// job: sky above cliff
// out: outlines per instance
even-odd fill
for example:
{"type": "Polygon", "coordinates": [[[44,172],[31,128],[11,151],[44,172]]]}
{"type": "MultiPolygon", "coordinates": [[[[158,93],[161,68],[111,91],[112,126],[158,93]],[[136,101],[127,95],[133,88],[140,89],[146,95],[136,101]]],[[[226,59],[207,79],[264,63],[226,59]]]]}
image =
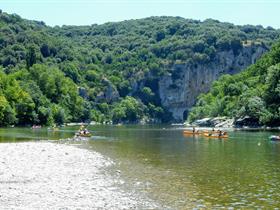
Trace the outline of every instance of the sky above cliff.
{"type": "Polygon", "coordinates": [[[225,22],[229,22],[240,25],[249,24],[256,25],[271,26],[275,28],[280,28],[280,15],[279,11],[280,5],[280,0],[0,0],[0,7],[4,12],[15,13],[26,19],[37,20],[43,21],[48,25],[90,25],[96,23],[100,24],[103,23],[142,18],[152,16],[179,16],[187,18],[203,20],[209,18],[216,19],[225,22]]]}

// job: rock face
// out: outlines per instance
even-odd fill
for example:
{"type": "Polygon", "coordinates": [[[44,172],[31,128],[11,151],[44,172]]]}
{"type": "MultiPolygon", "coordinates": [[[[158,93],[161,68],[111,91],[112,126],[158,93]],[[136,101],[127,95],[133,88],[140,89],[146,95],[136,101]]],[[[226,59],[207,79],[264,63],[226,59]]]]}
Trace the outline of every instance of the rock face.
{"type": "Polygon", "coordinates": [[[245,127],[243,126],[255,127],[259,127],[260,125],[258,121],[258,120],[252,118],[248,116],[245,116],[245,117],[237,119],[234,123],[235,123],[235,127],[240,128],[245,127]]]}
{"type": "Polygon", "coordinates": [[[185,120],[189,110],[195,103],[198,95],[206,92],[210,89],[212,82],[218,79],[222,74],[236,74],[243,70],[250,65],[255,63],[258,58],[269,49],[260,45],[252,45],[250,46],[243,46],[237,54],[232,51],[234,50],[217,52],[214,58],[206,64],[203,63],[199,64],[174,64],[171,68],[171,73],[162,77],[159,82],[159,92],[161,103],[167,110],[171,112],[175,121],[180,122],[185,120]]]}
{"type": "Polygon", "coordinates": [[[117,101],[119,98],[120,97],[118,92],[115,86],[113,86],[110,82],[110,81],[105,78],[102,81],[103,84],[105,88],[105,90],[101,92],[97,95],[96,100],[98,102],[105,102],[109,103],[117,101]]]}

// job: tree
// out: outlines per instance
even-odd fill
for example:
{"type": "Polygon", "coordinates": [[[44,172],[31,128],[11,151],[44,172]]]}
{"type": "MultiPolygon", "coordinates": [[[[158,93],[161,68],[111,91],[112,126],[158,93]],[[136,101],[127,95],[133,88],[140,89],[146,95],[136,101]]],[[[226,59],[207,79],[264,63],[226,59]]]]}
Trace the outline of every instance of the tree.
{"type": "Polygon", "coordinates": [[[152,90],[148,87],[145,87],[141,90],[140,95],[141,99],[143,102],[143,103],[147,104],[152,101],[153,101],[153,98],[155,95],[152,90]]]}
{"type": "Polygon", "coordinates": [[[113,116],[112,118],[114,123],[116,123],[122,121],[135,122],[143,117],[144,112],[143,107],[135,98],[128,96],[116,105],[112,112],[113,112],[113,116]]]}
{"type": "Polygon", "coordinates": [[[45,57],[49,57],[51,55],[50,50],[48,45],[44,43],[41,47],[40,50],[43,56],[45,57]]]}
{"type": "Polygon", "coordinates": [[[29,46],[26,58],[26,62],[27,68],[28,69],[33,66],[34,63],[35,65],[36,61],[36,55],[35,46],[31,45],[32,46],[29,46]]]}
{"type": "Polygon", "coordinates": [[[75,83],[79,83],[81,81],[81,77],[79,73],[79,71],[76,65],[72,63],[64,63],[66,64],[62,65],[62,70],[65,74],[68,77],[72,79],[75,83]]]}
{"type": "Polygon", "coordinates": [[[280,64],[279,64],[269,67],[265,83],[266,85],[265,94],[265,98],[267,102],[267,103],[271,104],[271,103],[280,105],[280,64]]]}
{"type": "Polygon", "coordinates": [[[118,106],[120,107],[115,107],[113,110],[113,114],[112,119],[113,123],[119,123],[124,120],[126,119],[126,115],[125,111],[126,111],[124,107],[118,106]]]}
{"type": "Polygon", "coordinates": [[[0,95],[0,124],[1,126],[5,126],[16,123],[16,114],[14,110],[13,110],[9,104],[9,103],[5,97],[6,96],[0,95]]]}
{"type": "Polygon", "coordinates": [[[164,39],[165,37],[165,32],[163,31],[159,31],[156,33],[156,37],[155,37],[157,42],[158,42],[164,39]]]}
{"type": "Polygon", "coordinates": [[[53,105],[52,108],[53,117],[56,124],[61,125],[65,123],[66,121],[67,123],[67,114],[65,110],[61,107],[58,105],[53,105]]]}
{"type": "Polygon", "coordinates": [[[18,120],[18,124],[23,125],[33,124],[37,117],[36,113],[34,111],[35,105],[31,97],[27,93],[22,91],[19,96],[19,100],[17,102],[16,107],[16,111],[18,120]]]}

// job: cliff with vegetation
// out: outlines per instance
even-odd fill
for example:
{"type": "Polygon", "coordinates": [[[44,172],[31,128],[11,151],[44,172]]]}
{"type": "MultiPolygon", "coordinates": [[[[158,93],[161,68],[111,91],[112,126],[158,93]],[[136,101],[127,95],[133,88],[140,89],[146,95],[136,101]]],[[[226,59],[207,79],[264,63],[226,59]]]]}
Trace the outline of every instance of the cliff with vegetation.
{"type": "Polygon", "coordinates": [[[279,36],[280,32],[270,27],[254,26],[249,25],[239,26],[210,19],[203,22],[176,17],[154,17],[99,25],[50,27],[43,22],[25,20],[15,14],[11,15],[0,11],[0,101],[0,125],[52,124],[72,121],[123,122],[138,122],[142,120],[156,122],[181,121],[186,117],[189,109],[194,104],[199,93],[208,91],[211,83],[221,75],[226,73],[233,74],[239,72],[257,60],[271,45],[279,36]]]}
{"type": "Polygon", "coordinates": [[[193,121],[200,118],[209,117],[225,116],[231,118],[235,118],[235,126],[259,126],[263,125],[272,126],[280,126],[280,42],[278,41],[268,53],[267,53],[253,65],[240,73],[235,75],[224,75],[219,80],[214,82],[209,93],[200,95],[196,105],[192,110],[189,116],[189,121],[193,121]]]}
{"type": "Polygon", "coordinates": [[[245,45],[235,54],[233,50],[217,52],[212,61],[205,64],[176,64],[172,65],[172,73],[162,76],[159,82],[159,91],[162,105],[167,108],[167,110],[171,112],[174,120],[181,122],[186,118],[191,107],[194,105],[199,94],[208,92],[213,81],[217,80],[222,74],[236,74],[255,62],[267,49],[267,48],[261,45],[245,45]]]}

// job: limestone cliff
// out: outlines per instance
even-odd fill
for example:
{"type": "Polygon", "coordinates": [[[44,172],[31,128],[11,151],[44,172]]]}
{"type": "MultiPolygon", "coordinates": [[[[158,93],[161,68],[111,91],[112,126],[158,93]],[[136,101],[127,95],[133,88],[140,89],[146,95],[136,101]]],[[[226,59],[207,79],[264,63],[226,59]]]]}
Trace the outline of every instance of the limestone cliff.
{"type": "Polygon", "coordinates": [[[195,103],[198,95],[206,92],[210,89],[212,82],[218,79],[222,74],[233,74],[238,73],[256,61],[262,54],[268,50],[267,48],[261,45],[246,45],[241,48],[237,54],[232,51],[234,50],[217,52],[214,58],[206,64],[190,64],[186,63],[176,64],[170,67],[170,73],[162,77],[159,82],[159,93],[162,106],[171,112],[175,121],[182,121],[186,118],[188,111],[195,103]]]}

